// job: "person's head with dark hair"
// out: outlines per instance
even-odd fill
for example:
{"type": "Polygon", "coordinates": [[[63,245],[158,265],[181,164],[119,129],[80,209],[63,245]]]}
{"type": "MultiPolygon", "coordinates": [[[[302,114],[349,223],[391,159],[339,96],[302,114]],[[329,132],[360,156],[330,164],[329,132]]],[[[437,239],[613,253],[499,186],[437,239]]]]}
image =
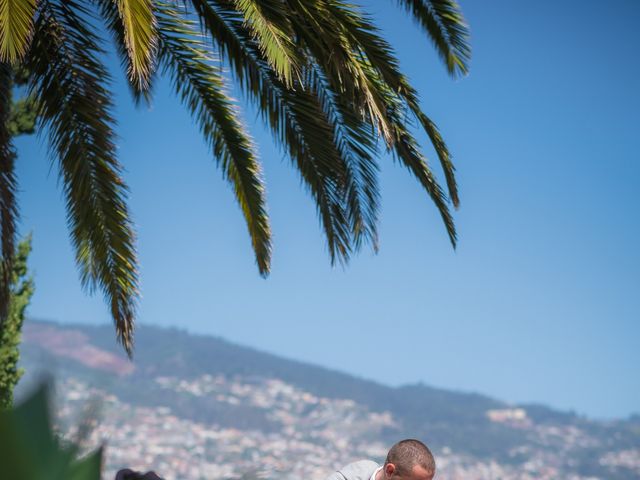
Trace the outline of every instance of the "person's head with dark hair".
{"type": "Polygon", "coordinates": [[[391,447],[387,455],[383,468],[384,475],[387,480],[393,479],[396,480],[432,480],[436,471],[436,467],[435,460],[432,453],[426,445],[420,441],[415,439],[406,439],[400,441],[391,447]]]}
{"type": "Polygon", "coordinates": [[[115,480],[164,480],[155,473],[156,472],[150,471],[145,473],[139,472],[134,471],[130,469],[123,469],[118,471],[116,475],[115,480]]]}

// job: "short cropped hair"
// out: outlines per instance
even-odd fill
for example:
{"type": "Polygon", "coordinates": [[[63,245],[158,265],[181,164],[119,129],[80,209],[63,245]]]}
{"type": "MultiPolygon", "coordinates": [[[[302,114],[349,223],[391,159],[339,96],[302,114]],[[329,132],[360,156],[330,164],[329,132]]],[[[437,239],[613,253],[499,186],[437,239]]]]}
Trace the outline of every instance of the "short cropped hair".
{"type": "Polygon", "coordinates": [[[398,442],[392,446],[387,455],[385,465],[390,463],[394,464],[399,474],[404,475],[410,474],[413,470],[414,466],[419,465],[431,474],[435,474],[436,468],[435,460],[432,453],[426,445],[420,441],[415,439],[406,439],[398,442]]]}

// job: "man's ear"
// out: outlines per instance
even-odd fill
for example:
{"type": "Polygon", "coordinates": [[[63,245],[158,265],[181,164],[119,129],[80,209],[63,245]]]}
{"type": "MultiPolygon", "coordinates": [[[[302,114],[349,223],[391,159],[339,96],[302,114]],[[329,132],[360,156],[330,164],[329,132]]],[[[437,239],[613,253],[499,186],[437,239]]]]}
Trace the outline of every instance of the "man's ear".
{"type": "Polygon", "coordinates": [[[396,471],[396,466],[392,463],[386,463],[384,467],[385,476],[388,478],[392,476],[396,471]]]}

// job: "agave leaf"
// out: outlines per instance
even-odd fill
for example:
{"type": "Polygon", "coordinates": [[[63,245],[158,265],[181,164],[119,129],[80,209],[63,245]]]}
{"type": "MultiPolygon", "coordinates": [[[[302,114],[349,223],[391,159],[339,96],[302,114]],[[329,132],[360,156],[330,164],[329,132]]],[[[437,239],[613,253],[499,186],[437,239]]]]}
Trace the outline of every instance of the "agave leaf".
{"type": "Polygon", "coordinates": [[[0,462],[3,478],[26,480],[99,480],[102,455],[101,448],[80,461],[75,460],[77,449],[72,445],[63,447],[53,431],[49,405],[49,389],[44,383],[22,403],[13,409],[0,412],[0,462]]]}

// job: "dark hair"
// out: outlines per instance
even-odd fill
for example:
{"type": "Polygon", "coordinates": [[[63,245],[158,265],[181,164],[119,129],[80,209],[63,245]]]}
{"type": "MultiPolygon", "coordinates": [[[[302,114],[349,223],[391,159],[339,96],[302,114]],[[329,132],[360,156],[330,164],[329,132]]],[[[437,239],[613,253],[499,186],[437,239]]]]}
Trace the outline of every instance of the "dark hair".
{"type": "Polygon", "coordinates": [[[435,474],[436,468],[435,460],[432,453],[426,445],[420,441],[415,439],[406,439],[398,442],[392,446],[387,455],[385,465],[390,463],[394,464],[399,474],[406,475],[411,473],[414,466],[419,465],[431,474],[435,474]]]}
{"type": "Polygon", "coordinates": [[[115,480],[163,480],[155,472],[151,471],[144,473],[134,471],[130,469],[123,469],[118,471],[116,475],[115,480]]]}

